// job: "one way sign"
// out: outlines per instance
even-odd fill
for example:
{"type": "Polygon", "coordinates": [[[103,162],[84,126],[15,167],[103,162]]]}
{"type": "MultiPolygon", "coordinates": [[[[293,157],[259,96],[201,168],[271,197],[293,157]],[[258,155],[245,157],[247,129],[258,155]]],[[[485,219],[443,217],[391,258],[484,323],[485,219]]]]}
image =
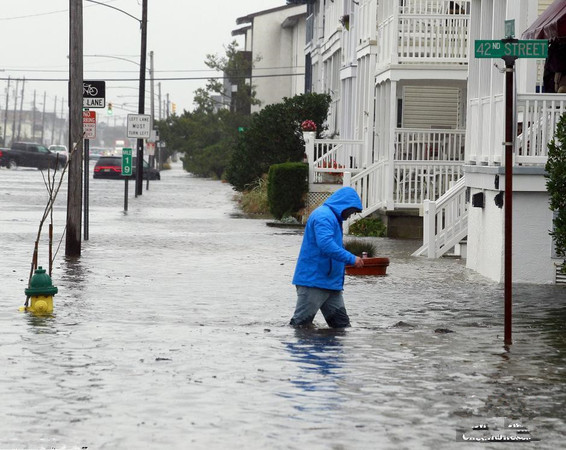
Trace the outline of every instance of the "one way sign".
{"type": "Polygon", "coordinates": [[[127,119],[127,138],[150,138],[152,126],[151,121],[151,115],[135,114],[128,114],[127,119]]]}

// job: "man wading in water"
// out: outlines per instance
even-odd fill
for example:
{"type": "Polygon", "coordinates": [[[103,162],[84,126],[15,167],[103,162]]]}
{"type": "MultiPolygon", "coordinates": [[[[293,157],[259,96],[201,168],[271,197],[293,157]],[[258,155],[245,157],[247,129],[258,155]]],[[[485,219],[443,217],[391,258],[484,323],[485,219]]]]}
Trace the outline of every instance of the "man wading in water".
{"type": "Polygon", "coordinates": [[[320,308],[328,325],[333,328],[342,328],[351,326],[342,295],[346,264],[358,267],[363,267],[363,260],[344,249],[342,224],[351,214],[363,211],[360,197],[352,187],[343,187],[330,196],[323,204],[312,212],[307,222],[301,247],[292,283],[296,285],[297,295],[297,301],[295,311],[290,323],[294,327],[305,327],[312,326],[312,321],[320,308]]]}

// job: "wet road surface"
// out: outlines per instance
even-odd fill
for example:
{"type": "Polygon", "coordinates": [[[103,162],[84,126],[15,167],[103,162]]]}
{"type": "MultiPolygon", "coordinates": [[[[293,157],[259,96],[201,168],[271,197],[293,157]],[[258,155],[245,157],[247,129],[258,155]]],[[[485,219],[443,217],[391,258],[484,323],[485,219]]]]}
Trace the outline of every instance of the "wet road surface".
{"type": "MultiPolygon", "coordinates": [[[[40,318],[17,311],[24,301],[33,245],[46,196],[40,171],[0,169],[1,338],[0,345],[0,448],[171,449],[298,449],[450,449],[462,446],[462,439],[496,436],[525,436],[537,440],[525,447],[556,449],[564,446],[566,406],[566,292],[563,286],[514,285],[514,342],[510,349],[503,348],[503,287],[466,269],[464,262],[450,259],[432,260],[410,257],[420,242],[376,239],[380,255],[391,259],[387,277],[346,277],[345,302],[354,327],[341,331],[328,330],[320,314],[314,330],[294,330],[287,325],[296,301],[291,279],[302,236],[300,230],[266,227],[266,220],[244,218],[237,210],[230,185],[185,174],[177,164],[137,198],[130,198],[128,213],[123,212],[123,181],[90,179],[90,236],[79,259],[65,259],[63,247],[56,257],[52,281],[57,288],[54,317],[40,318]],[[511,425],[519,423],[528,429],[518,433],[511,425]]],[[[66,187],[55,210],[55,238],[59,240],[65,224],[66,187]]],[[[481,448],[515,448],[517,443],[482,443],[481,448]]],[[[39,264],[47,267],[46,241],[42,242],[39,264]]]]}

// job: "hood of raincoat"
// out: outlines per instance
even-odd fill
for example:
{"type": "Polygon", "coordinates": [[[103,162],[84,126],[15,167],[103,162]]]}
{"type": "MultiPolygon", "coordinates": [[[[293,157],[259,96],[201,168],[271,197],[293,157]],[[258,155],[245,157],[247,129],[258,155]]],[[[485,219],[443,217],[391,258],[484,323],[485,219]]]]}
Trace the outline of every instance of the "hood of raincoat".
{"type": "Polygon", "coordinates": [[[293,284],[303,286],[334,290],[342,290],[344,281],[344,265],[349,264],[354,264],[356,256],[345,250],[343,245],[342,218],[342,211],[352,208],[363,210],[360,198],[356,191],[350,187],[343,187],[330,196],[323,204],[312,212],[307,222],[299,255],[293,279],[293,284]]]}

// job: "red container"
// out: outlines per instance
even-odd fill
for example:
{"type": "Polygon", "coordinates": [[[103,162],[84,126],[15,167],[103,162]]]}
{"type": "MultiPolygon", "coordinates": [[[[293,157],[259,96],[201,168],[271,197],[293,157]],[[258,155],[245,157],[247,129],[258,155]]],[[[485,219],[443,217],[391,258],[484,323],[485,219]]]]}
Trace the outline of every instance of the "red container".
{"type": "Polygon", "coordinates": [[[364,266],[360,268],[351,265],[347,265],[345,269],[347,275],[373,275],[382,276],[386,275],[386,270],[389,264],[389,258],[371,257],[367,258],[363,258],[364,266]]]}

